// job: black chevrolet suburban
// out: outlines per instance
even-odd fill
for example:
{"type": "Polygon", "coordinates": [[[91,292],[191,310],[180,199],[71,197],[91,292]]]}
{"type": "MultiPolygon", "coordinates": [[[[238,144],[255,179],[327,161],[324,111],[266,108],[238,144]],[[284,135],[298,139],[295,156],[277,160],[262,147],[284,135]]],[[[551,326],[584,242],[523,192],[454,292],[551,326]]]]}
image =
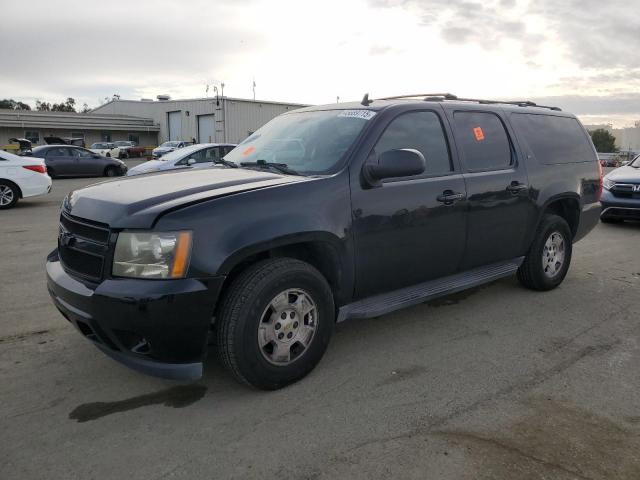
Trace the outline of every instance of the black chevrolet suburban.
{"type": "Polygon", "coordinates": [[[307,375],[326,351],[336,321],[377,316],[514,274],[524,286],[538,291],[553,289],[563,281],[571,262],[572,246],[599,222],[602,176],[596,154],[587,132],[573,115],[529,102],[501,102],[458,98],[449,94],[427,94],[312,107],[281,115],[250,136],[216,166],[206,169],[151,174],[101,183],[69,193],[62,205],[57,248],[46,259],[49,294],[64,317],[106,354],[137,371],[166,378],[186,380],[200,378],[208,345],[213,344],[222,363],[238,380],[262,389],[278,389],[307,375]]]}

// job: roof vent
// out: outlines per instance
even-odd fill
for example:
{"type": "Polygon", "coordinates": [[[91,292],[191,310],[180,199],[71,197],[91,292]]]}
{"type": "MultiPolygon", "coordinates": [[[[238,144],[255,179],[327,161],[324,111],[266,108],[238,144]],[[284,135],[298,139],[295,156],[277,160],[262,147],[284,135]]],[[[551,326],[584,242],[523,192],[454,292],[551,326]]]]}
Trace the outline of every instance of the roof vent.
{"type": "Polygon", "coordinates": [[[157,100],[162,101],[166,101],[170,100],[171,97],[168,95],[165,94],[161,95],[157,95],[157,100]]]}

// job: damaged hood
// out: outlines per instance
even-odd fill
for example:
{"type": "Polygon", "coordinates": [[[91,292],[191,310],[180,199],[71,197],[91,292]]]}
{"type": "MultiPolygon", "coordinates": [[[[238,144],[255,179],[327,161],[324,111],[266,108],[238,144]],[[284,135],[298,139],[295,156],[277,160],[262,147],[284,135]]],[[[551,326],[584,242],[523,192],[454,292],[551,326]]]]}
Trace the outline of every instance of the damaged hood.
{"type": "Polygon", "coordinates": [[[213,168],[179,171],[170,171],[141,176],[126,177],[118,180],[99,183],[72,192],[63,200],[63,210],[76,217],[108,225],[113,228],[151,228],[158,216],[167,211],[216,198],[279,185],[312,180],[305,177],[284,175],[263,171],[238,168],[213,168]]]}

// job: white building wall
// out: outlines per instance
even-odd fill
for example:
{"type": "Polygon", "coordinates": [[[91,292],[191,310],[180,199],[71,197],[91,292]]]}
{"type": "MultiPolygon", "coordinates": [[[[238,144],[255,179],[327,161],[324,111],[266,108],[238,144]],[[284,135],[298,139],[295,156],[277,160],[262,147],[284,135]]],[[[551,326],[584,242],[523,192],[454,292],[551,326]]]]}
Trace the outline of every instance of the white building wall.
{"type": "Polygon", "coordinates": [[[616,147],[624,151],[630,150],[636,152],[640,152],[640,126],[618,129],[613,129],[612,134],[614,135],[616,147]]]}
{"type": "Polygon", "coordinates": [[[115,100],[96,108],[92,112],[134,116],[153,119],[160,127],[159,138],[159,144],[169,139],[168,118],[168,112],[181,112],[182,127],[181,140],[187,140],[198,139],[198,115],[215,115],[215,142],[238,143],[277,115],[303,107],[305,105],[250,100],[222,97],[218,100],[213,98],[159,101],[148,102],[127,100],[115,100]]]}

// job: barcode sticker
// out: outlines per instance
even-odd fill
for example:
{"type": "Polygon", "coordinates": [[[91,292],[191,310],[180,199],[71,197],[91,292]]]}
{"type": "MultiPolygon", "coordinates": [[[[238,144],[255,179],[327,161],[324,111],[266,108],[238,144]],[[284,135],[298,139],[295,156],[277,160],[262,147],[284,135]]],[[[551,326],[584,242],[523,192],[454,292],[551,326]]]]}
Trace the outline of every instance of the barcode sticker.
{"type": "Polygon", "coordinates": [[[343,117],[358,118],[366,120],[373,118],[377,114],[374,111],[361,109],[355,110],[345,110],[341,111],[338,117],[343,117]]]}

